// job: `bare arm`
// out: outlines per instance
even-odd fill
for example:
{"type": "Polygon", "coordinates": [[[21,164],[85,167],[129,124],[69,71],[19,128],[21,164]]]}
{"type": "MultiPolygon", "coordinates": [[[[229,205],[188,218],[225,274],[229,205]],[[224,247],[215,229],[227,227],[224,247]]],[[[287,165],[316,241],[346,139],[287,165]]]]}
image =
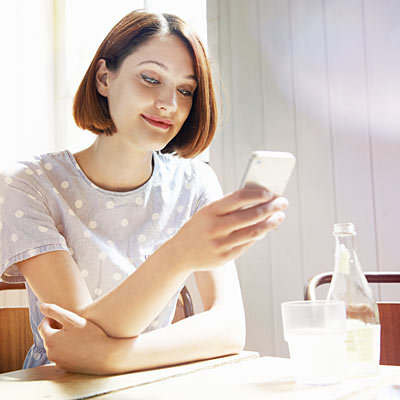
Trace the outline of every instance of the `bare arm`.
{"type": "Polygon", "coordinates": [[[121,373],[131,371],[170,365],[240,352],[244,347],[245,333],[244,316],[239,285],[234,265],[232,263],[213,272],[200,272],[195,275],[199,289],[205,308],[204,312],[178,322],[168,327],[152,331],[131,339],[114,339],[107,337],[99,327],[77,315],[53,305],[44,307],[45,314],[55,319],[64,327],[60,330],[51,328],[50,319],[45,319],[41,325],[39,331],[43,338],[49,359],[62,368],[70,371],[99,374],[121,373]]]}
{"type": "Polygon", "coordinates": [[[203,208],[188,221],[175,236],[158,249],[138,270],[113,290],[92,303],[88,291],[71,256],[65,252],[57,252],[35,257],[19,264],[21,270],[41,302],[54,303],[78,313],[98,325],[111,337],[133,337],[139,335],[159,313],[178,290],[182,284],[191,273],[197,271],[212,270],[239,256],[253,243],[279,224],[285,215],[279,211],[287,207],[287,200],[280,198],[270,201],[263,189],[241,189],[203,208]],[[49,289],[49,281],[53,287],[49,289]]]}

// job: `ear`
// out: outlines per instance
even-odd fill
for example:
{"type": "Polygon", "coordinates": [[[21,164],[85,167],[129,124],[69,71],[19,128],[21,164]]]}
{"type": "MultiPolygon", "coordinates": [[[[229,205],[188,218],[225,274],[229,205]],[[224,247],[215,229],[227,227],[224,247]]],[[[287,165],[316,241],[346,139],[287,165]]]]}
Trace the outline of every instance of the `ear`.
{"type": "Polygon", "coordinates": [[[96,76],[96,86],[97,90],[102,96],[106,97],[108,96],[109,84],[109,78],[110,72],[106,66],[106,62],[104,59],[100,59],[97,63],[96,73],[95,78],[96,76]]]}

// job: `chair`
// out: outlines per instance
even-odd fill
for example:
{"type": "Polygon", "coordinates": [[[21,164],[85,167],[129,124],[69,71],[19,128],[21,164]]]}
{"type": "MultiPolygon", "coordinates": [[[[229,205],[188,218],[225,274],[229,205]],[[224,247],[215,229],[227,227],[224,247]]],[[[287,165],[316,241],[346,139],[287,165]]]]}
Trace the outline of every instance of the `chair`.
{"type": "Polygon", "coordinates": [[[177,302],[175,314],[172,323],[174,323],[178,322],[178,321],[191,316],[194,315],[194,312],[192,299],[190,293],[187,288],[188,287],[184,286],[181,291],[177,302]]]}
{"type": "MultiPolygon", "coordinates": [[[[29,307],[0,307],[0,373],[3,373],[16,370],[21,369],[26,355],[33,342],[33,337],[29,320],[29,307]]],[[[192,299],[185,285],[180,293],[177,304],[173,323],[190,316],[194,314],[192,299]]],[[[5,290],[25,289],[25,284],[10,284],[0,281],[0,291],[5,290]]]]}
{"type": "MultiPolygon", "coordinates": [[[[29,321],[29,311],[28,307],[0,307],[0,373],[21,369],[27,352],[33,343],[33,337],[29,321]]],[[[6,290],[25,289],[25,284],[8,284],[0,281],[0,290],[6,290]]]]}
{"type": "MultiPolygon", "coordinates": [[[[392,302],[377,302],[379,311],[381,328],[381,351],[380,364],[385,365],[400,365],[400,347],[399,343],[400,331],[400,303],[392,302]]],[[[316,293],[316,288],[321,285],[330,283],[332,278],[332,272],[326,272],[314,276],[307,281],[305,285],[304,300],[314,300],[317,298],[316,293]]],[[[373,283],[400,283],[400,272],[364,272],[368,282],[373,283]]]]}

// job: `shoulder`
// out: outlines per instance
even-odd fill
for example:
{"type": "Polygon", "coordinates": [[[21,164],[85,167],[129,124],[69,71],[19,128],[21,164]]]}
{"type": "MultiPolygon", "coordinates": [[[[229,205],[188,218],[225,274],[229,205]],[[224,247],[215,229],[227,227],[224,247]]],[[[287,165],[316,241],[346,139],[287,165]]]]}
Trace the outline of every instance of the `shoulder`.
{"type": "Polygon", "coordinates": [[[180,157],[169,154],[165,154],[157,153],[157,157],[160,165],[160,174],[168,174],[171,178],[178,175],[185,179],[187,181],[195,181],[200,184],[204,182],[211,182],[218,181],[217,177],[213,169],[205,162],[197,158],[191,159],[180,158],[180,157]]]}
{"type": "MultiPolygon", "coordinates": [[[[0,192],[6,192],[10,189],[17,189],[21,191],[29,192],[33,191],[38,192],[47,191],[46,184],[51,185],[51,177],[60,170],[61,164],[65,164],[66,152],[59,152],[57,153],[49,153],[33,157],[25,160],[13,162],[1,169],[0,176],[0,192]]],[[[64,173],[66,168],[62,168],[64,173]]]]}
{"type": "Polygon", "coordinates": [[[160,170],[163,170],[165,175],[163,179],[163,182],[169,181],[171,185],[175,187],[184,185],[192,190],[196,192],[196,197],[201,204],[207,203],[222,197],[222,192],[221,187],[217,176],[212,168],[206,163],[198,158],[192,159],[185,159],[171,155],[158,154],[160,165],[160,170]]]}

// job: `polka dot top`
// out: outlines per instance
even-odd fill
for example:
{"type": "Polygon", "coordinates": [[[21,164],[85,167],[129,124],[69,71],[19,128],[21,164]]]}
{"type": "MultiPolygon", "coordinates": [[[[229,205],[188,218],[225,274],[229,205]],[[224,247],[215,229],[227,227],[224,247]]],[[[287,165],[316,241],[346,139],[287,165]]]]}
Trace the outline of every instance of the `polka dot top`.
{"type": "MultiPolygon", "coordinates": [[[[153,152],[154,169],[151,178],[139,188],[126,192],[117,192],[105,190],[92,183],[80,168],[72,154],[67,150],[56,153],[51,153],[36,157],[29,161],[19,162],[0,173],[0,277],[7,282],[25,282],[16,263],[37,255],[58,250],[67,251],[73,256],[94,300],[110,291],[132,273],[164,242],[175,234],[179,229],[198,209],[221,196],[221,189],[215,174],[208,165],[198,160],[189,160],[153,152]]],[[[25,359],[24,369],[48,363],[41,339],[37,329],[43,317],[38,308],[40,304],[27,283],[31,324],[35,343],[25,359]]],[[[169,325],[173,318],[178,292],[145,331],[169,325]]]]}

